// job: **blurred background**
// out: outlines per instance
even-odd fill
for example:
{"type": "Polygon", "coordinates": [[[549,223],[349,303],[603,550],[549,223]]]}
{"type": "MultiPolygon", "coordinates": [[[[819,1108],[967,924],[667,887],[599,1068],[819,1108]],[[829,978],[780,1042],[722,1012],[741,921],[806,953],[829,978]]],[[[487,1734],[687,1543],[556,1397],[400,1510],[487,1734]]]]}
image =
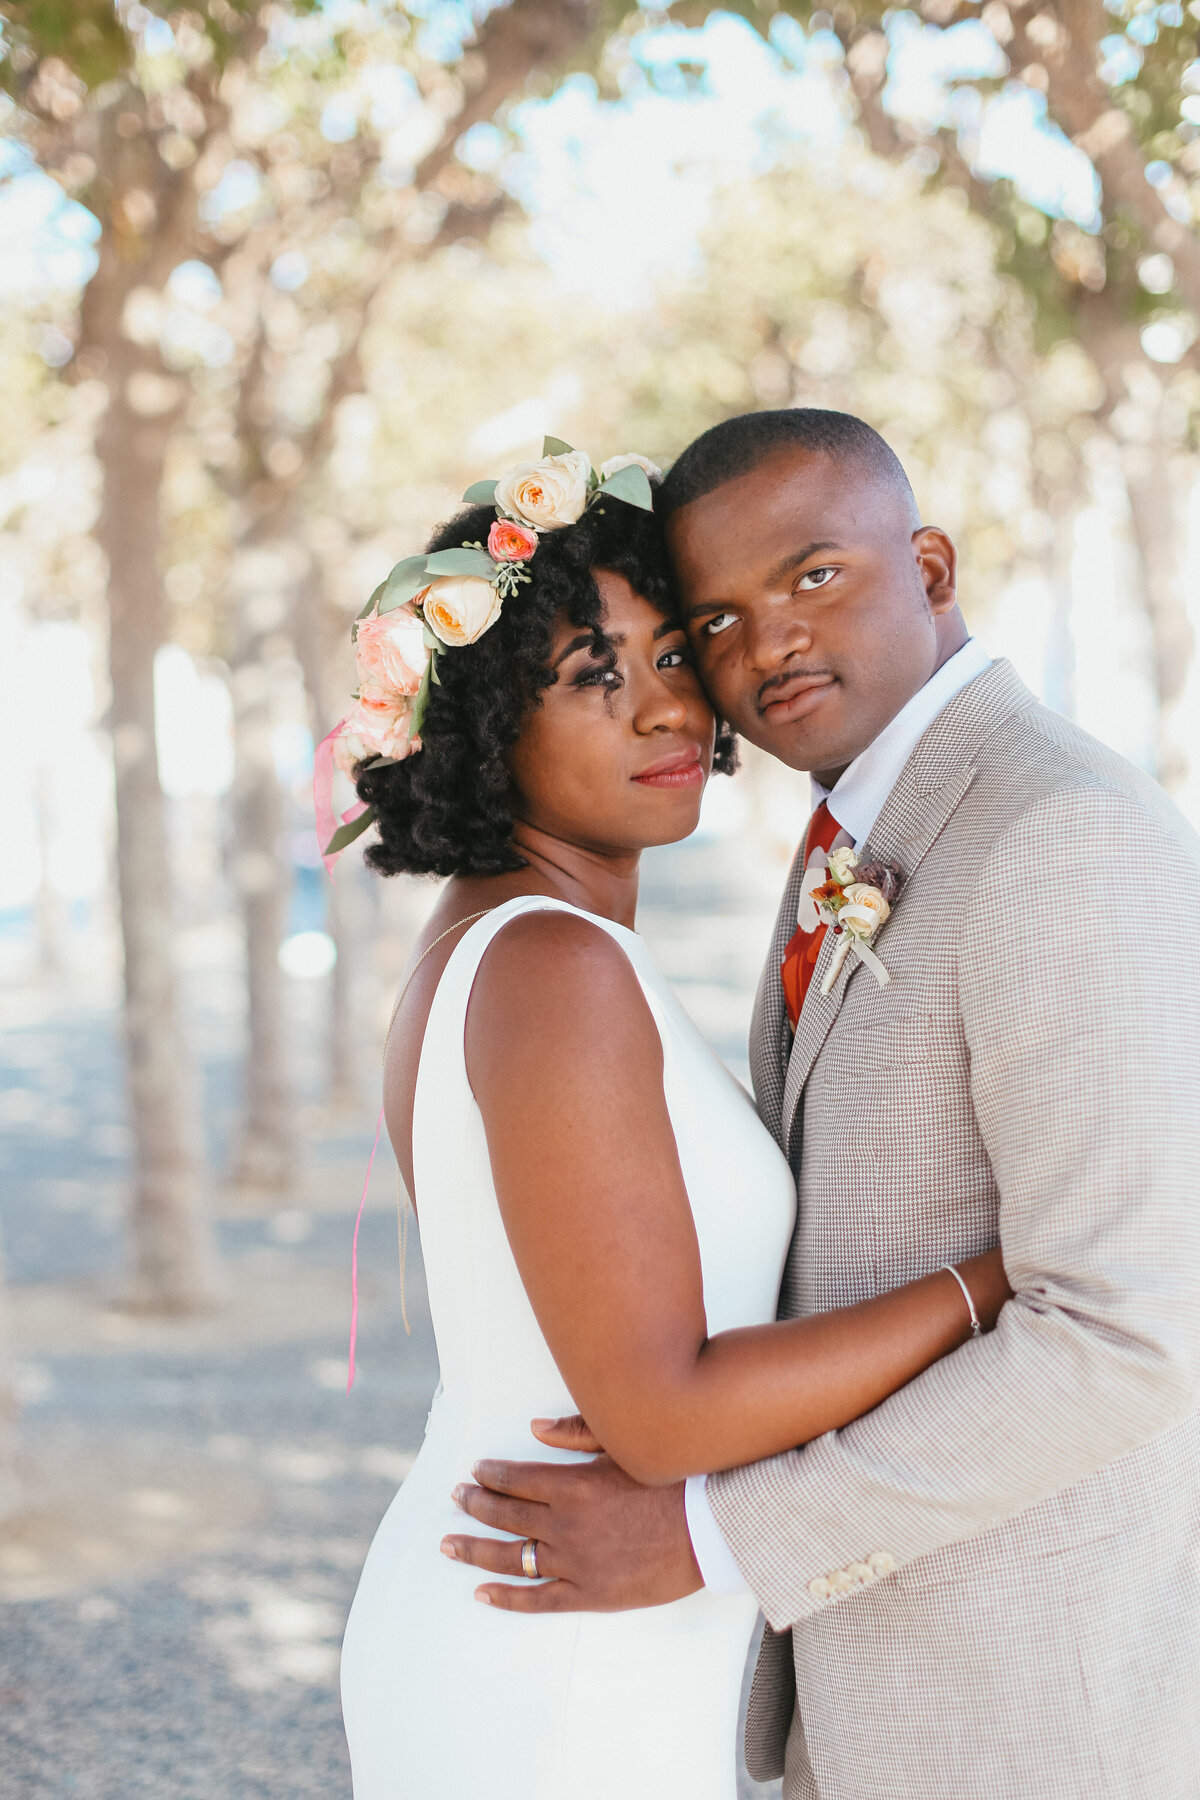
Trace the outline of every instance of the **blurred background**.
{"type": "MultiPolygon", "coordinates": [[[[909,10],[854,3],[637,6],[618,0],[197,0],[0,4],[0,1171],[0,1608],[0,1795],[349,1797],[336,1697],[337,1645],[365,1544],[416,1450],[436,1370],[414,1238],[402,1322],[394,1164],[380,1152],[364,1219],[360,1381],[344,1396],[350,1230],[375,1122],[379,1048],[399,974],[434,887],[368,877],[351,850],[331,884],[320,865],[309,800],[313,745],[342,713],[350,684],[348,624],[374,586],[474,481],[536,454],[549,431],[602,457],[633,449],[665,461],[715,420],[758,406],[829,405],[865,415],[905,460],[925,514],[959,540],[968,618],[1038,694],[1149,770],[1200,820],[1200,725],[1194,640],[1200,601],[1200,241],[1200,7],[1141,0],[929,0],[909,10]]],[[[805,783],[751,756],[734,782],[715,781],[695,840],[648,859],[642,928],[708,1036],[740,1075],[752,990],[786,862],[808,814],[805,783]]]]}

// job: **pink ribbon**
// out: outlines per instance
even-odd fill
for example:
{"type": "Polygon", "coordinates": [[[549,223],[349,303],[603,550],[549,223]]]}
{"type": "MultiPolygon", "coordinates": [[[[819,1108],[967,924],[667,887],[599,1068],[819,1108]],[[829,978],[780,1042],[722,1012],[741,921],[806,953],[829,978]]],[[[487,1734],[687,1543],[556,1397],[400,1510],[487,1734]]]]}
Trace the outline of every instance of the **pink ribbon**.
{"type": "Polygon", "coordinates": [[[318,845],[327,872],[333,880],[333,867],[340,852],[328,855],[327,848],[340,824],[350,823],[366,810],[366,803],[359,801],[338,818],[333,807],[332,796],[334,773],[334,743],[348,722],[349,714],[341,719],[321,741],[314,752],[313,781],[313,796],[318,845]]]}
{"type": "Polygon", "coordinates": [[[359,1298],[358,1291],[358,1253],[359,1231],[367,1196],[372,1169],[381,1134],[384,1113],[381,1105],[354,1228],[352,1250],[351,1291],[352,1297],[348,1365],[347,1395],[351,1390],[355,1381],[357,1331],[359,1298]]]}

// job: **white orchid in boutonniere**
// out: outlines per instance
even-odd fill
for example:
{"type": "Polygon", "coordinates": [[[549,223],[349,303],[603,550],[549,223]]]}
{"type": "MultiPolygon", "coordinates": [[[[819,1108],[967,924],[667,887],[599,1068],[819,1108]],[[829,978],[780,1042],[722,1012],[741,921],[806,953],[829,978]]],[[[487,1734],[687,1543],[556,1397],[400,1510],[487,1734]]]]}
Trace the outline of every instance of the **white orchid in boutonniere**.
{"type": "Polygon", "coordinates": [[[880,987],[890,983],[890,974],[870,946],[870,941],[887,920],[901,883],[898,865],[881,862],[860,863],[857,851],[847,845],[830,851],[824,880],[808,888],[807,893],[821,922],[830,927],[839,941],[821,984],[821,992],[828,996],[851,950],[869,967],[880,987]]]}

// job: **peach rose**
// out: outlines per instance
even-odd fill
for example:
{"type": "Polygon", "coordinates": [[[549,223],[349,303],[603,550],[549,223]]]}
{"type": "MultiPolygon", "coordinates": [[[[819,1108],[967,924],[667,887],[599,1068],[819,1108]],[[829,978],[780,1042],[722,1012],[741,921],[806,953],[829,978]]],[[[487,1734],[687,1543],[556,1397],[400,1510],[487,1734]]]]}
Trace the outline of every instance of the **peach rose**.
{"type": "Polygon", "coordinates": [[[424,642],[424,625],[409,603],[381,616],[372,617],[360,623],[355,643],[356,662],[360,683],[378,684],[402,695],[414,696],[419,689],[430,653],[424,642]]]}
{"type": "Polygon", "coordinates": [[[885,923],[892,909],[880,890],[865,883],[853,883],[843,890],[844,905],[838,911],[837,922],[843,929],[860,938],[869,938],[885,923]]]}
{"type": "Polygon", "coordinates": [[[490,528],[487,541],[487,551],[497,562],[526,560],[534,554],[538,543],[537,532],[531,527],[506,519],[497,519],[490,528]]]}
{"type": "Polygon", "coordinates": [[[425,620],[438,638],[447,646],[459,647],[475,643],[499,618],[502,607],[501,596],[493,584],[477,576],[442,576],[415,598],[421,603],[425,620]]]}
{"type": "Polygon", "coordinates": [[[602,463],[599,472],[602,480],[606,480],[627,466],[636,466],[641,467],[651,480],[662,478],[662,469],[649,459],[638,454],[630,453],[612,457],[602,463]]]}
{"type": "Polygon", "coordinates": [[[564,454],[546,457],[536,463],[515,467],[496,483],[495,505],[521,522],[541,530],[568,526],[577,521],[585,509],[589,497],[590,460],[585,452],[576,450],[564,454]]]}

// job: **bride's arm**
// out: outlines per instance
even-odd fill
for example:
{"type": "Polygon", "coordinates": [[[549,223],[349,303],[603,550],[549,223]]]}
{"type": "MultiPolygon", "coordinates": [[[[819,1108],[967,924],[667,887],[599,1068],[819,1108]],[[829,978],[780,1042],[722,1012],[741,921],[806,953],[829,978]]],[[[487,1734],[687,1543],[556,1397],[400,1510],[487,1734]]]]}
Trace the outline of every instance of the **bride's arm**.
{"type": "MultiPolygon", "coordinates": [[[[971,1324],[963,1295],[952,1276],[942,1271],[863,1303],[802,1319],[707,1335],[698,1245],[664,1094],[660,1037],[628,961],[609,935],[570,914],[546,912],[518,918],[496,937],[477,975],[466,1024],[467,1068],[486,1128],[496,1190],[511,1247],[539,1324],[577,1406],[614,1459],[642,1483],[659,1483],[768,1458],[860,1417],[968,1338],[971,1324]]],[[[1009,1293],[999,1252],[960,1263],[984,1325],[990,1328],[1009,1293]]]]}

